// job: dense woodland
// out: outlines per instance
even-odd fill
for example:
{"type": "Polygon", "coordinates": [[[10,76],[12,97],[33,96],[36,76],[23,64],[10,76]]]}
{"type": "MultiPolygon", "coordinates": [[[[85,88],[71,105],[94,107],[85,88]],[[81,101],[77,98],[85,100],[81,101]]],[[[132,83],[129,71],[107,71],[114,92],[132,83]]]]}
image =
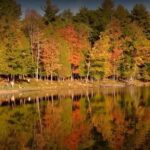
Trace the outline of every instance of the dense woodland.
{"type": "Polygon", "coordinates": [[[65,80],[82,79],[88,80],[89,79],[100,80],[108,78],[116,80],[128,80],[135,79],[145,81],[150,81],[150,12],[141,4],[136,4],[130,11],[122,5],[115,5],[112,0],[104,0],[94,11],[85,7],[80,8],[79,12],[75,14],[68,9],[61,12],[57,6],[50,0],[46,0],[43,9],[44,13],[43,17],[34,10],[27,10],[23,16],[21,12],[21,6],[14,0],[0,0],[0,76],[3,78],[15,79],[13,78],[23,78],[27,77],[39,79],[65,80]]]}

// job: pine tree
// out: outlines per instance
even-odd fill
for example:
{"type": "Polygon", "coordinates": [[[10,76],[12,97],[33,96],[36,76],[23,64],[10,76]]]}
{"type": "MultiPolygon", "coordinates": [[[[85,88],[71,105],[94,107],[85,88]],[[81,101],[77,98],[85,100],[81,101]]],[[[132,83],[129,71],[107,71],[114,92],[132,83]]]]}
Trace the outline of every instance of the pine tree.
{"type": "Polygon", "coordinates": [[[144,5],[140,4],[136,4],[131,12],[131,16],[132,20],[136,22],[140,27],[144,29],[143,31],[147,38],[150,39],[150,14],[149,12],[144,5]]]}
{"type": "Polygon", "coordinates": [[[61,19],[64,21],[72,21],[73,17],[73,14],[71,10],[69,9],[67,9],[63,11],[60,15],[61,19]]]}
{"type": "Polygon", "coordinates": [[[101,18],[102,16],[101,20],[103,29],[105,29],[105,28],[110,22],[112,18],[114,11],[114,4],[113,0],[103,0],[102,6],[101,9],[101,18]]]}
{"type": "Polygon", "coordinates": [[[118,5],[116,9],[115,8],[114,16],[120,21],[122,26],[124,26],[126,24],[130,23],[131,19],[130,18],[130,14],[128,10],[123,6],[122,5],[118,5]]]}
{"type": "Polygon", "coordinates": [[[56,14],[57,14],[59,10],[57,6],[51,3],[53,2],[50,0],[46,0],[46,3],[44,9],[45,14],[44,15],[44,19],[46,24],[48,24],[56,20],[56,14]]]}

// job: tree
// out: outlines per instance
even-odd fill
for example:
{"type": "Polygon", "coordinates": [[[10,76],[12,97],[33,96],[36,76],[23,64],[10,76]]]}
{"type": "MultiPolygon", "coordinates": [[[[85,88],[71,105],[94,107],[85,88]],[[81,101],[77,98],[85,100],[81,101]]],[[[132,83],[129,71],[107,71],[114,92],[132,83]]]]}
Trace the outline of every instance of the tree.
{"type": "Polygon", "coordinates": [[[82,45],[79,35],[73,26],[69,25],[71,26],[68,26],[61,30],[61,32],[64,38],[68,43],[69,44],[70,54],[69,61],[71,65],[72,73],[72,79],[73,77],[74,76],[78,76],[79,74],[79,66],[82,58],[80,57],[82,57],[81,52],[82,52],[81,50],[83,49],[84,45],[82,45]]]}
{"type": "Polygon", "coordinates": [[[73,14],[71,10],[69,9],[67,9],[63,11],[60,15],[61,19],[65,21],[71,21],[73,17],[73,14]]]}
{"type": "Polygon", "coordinates": [[[59,10],[57,6],[52,4],[52,1],[50,0],[46,0],[46,3],[44,7],[44,13],[45,11],[44,17],[45,23],[48,24],[56,20],[56,14],[57,14],[59,10]]]}
{"type": "Polygon", "coordinates": [[[26,35],[29,39],[31,51],[31,53],[34,61],[34,43],[37,41],[35,41],[37,34],[36,36],[37,30],[40,30],[38,29],[43,27],[41,27],[42,21],[41,23],[42,18],[36,11],[31,9],[32,10],[27,10],[25,15],[24,24],[24,31],[26,35]]]}
{"type": "Polygon", "coordinates": [[[59,63],[59,57],[58,48],[56,43],[53,39],[49,39],[45,41],[43,45],[43,50],[41,56],[42,54],[41,58],[42,57],[41,59],[43,64],[44,70],[46,73],[47,78],[50,74],[51,78],[51,82],[53,78],[53,73],[58,70],[60,66],[59,63]]]}
{"type": "Polygon", "coordinates": [[[17,0],[1,0],[0,3],[0,18],[1,22],[0,25],[9,25],[7,26],[11,25],[11,23],[19,19],[19,18],[21,14],[21,9],[20,5],[15,1],[17,0]]]}
{"type": "Polygon", "coordinates": [[[120,21],[114,18],[108,26],[106,30],[107,33],[110,39],[111,46],[109,52],[110,50],[111,56],[110,61],[112,65],[112,67],[113,71],[112,69],[113,74],[112,74],[114,77],[114,79],[118,78],[119,74],[118,72],[118,68],[120,61],[120,60],[122,56],[124,46],[124,42],[121,26],[120,21]]]}
{"type": "Polygon", "coordinates": [[[15,0],[1,0],[0,3],[0,21],[1,19],[0,24],[0,40],[4,42],[1,43],[5,44],[5,40],[7,40],[7,37],[10,31],[12,25],[17,22],[21,14],[21,9],[19,4],[17,4],[15,0]]]}
{"type": "Polygon", "coordinates": [[[82,23],[81,22],[89,26],[92,30],[89,36],[89,39],[92,45],[93,47],[93,45],[95,42],[95,41],[99,40],[99,33],[104,31],[105,28],[109,23],[110,22],[113,15],[114,8],[114,4],[112,0],[103,0],[102,7],[101,5],[98,9],[94,10],[91,10],[85,7],[81,7],[79,11],[74,17],[74,21],[78,23],[82,23]]]}
{"type": "Polygon", "coordinates": [[[36,76],[37,81],[39,77],[40,66],[40,62],[41,48],[43,37],[43,30],[44,26],[42,21],[42,17],[34,10],[27,10],[24,21],[24,31],[26,35],[27,36],[30,43],[30,51],[32,55],[32,63],[36,65],[35,66],[33,69],[32,74],[35,74],[36,76]]]}
{"type": "Polygon", "coordinates": [[[133,40],[135,52],[133,57],[135,61],[136,69],[137,67],[137,72],[135,73],[135,77],[136,79],[149,80],[150,78],[149,74],[150,72],[148,71],[150,59],[149,57],[150,53],[150,41],[148,40],[147,39],[143,33],[141,28],[136,25],[133,24],[132,27],[131,27],[134,33],[134,37],[133,40]]]}
{"type": "Polygon", "coordinates": [[[20,5],[17,4],[15,0],[10,1],[10,0],[3,1],[3,0],[0,2],[1,4],[0,14],[2,22],[0,24],[1,28],[0,31],[1,35],[0,38],[2,43],[1,47],[2,57],[1,61],[5,64],[2,64],[7,68],[5,69],[1,69],[3,70],[5,74],[15,75],[19,75],[20,74],[24,75],[29,73],[30,67],[31,66],[32,66],[30,62],[30,53],[28,50],[29,47],[28,42],[23,32],[22,31],[22,26],[20,22],[19,23],[19,18],[21,14],[21,12],[20,5]]]}
{"type": "Polygon", "coordinates": [[[94,46],[91,54],[93,58],[92,59],[93,63],[91,68],[94,76],[98,76],[95,78],[99,79],[103,79],[105,77],[114,76],[114,78],[118,77],[118,70],[119,62],[121,58],[123,49],[123,41],[121,27],[120,23],[117,19],[113,18],[112,20],[106,28],[104,32],[100,34],[100,39],[96,42],[94,46]]]}
{"type": "Polygon", "coordinates": [[[72,74],[71,68],[71,64],[69,62],[70,53],[70,49],[66,40],[59,36],[59,38],[57,38],[59,51],[59,57],[60,69],[59,67],[58,72],[59,78],[64,80],[66,78],[70,77],[72,74]]]}
{"type": "Polygon", "coordinates": [[[114,9],[114,4],[113,0],[103,0],[102,6],[101,9],[101,15],[102,19],[101,17],[102,25],[103,29],[105,29],[105,28],[111,20],[113,15],[114,9]]]}
{"type": "Polygon", "coordinates": [[[8,73],[8,64],[6,60],[6,55],[5,51],[6,49],[3,43],[0,42],[0,75],[7,75],[8,73]]]}
{"type": "Polygon", "coordinates": [[[91,49],[87,51],[86,51],[84,55],[85,55],[85,59],[84,62],[85,60],[84,64],[85,62],[85,66],[86,80],[86,84],[88,82],[90,75],[91,61],[91,49]]]}
{"type": "Polygon", "coordinates": [[[122,5],[118,5],[114,13],[114,16],[120,21],[122,25],[130,23],[131,18],[130,20],[130,14],[128,10],[123,6],[122,5]]]}
{"type": "Polygon", "coordinates": [[[129,79],[137,79],[142,77],[143,79],[144,75],[142,74],[146,73],[148,75],[147,69],[146,68],[148,60],[150,45],[149,41],[146,38],[142,30],[137,24],[133,23],[129,24],[124,28],[124,30],[125,42],[122,59],[120,65],[121,76],[124,78],[129,79]]]}
{"type": "Polygon", "coordinates": [[[110,43],[110,39],[109,36],[106,35],[106,33],[102,33],[100,38],[101,39],[97,41],[94,46],[92,50],[90,56],[91,54],[91,64],[90,75],[94,77],[96,79],[103,79],[104,77],[108,77],[110,75],[111,71],[110,59],[110,55],[109,50],[111,45],[108,43],[110,43]]]}
{"type": "Polygon", "coordinates": [[[91,27],[93,30],[90,35],[89,39],[92,45],[98,40],[99,40],[99,33],[103,32],[106,28],[107,26],[110,22],[114,14],[114,4],[113,0],[103,0],[102,5],[97,9],[93,11],[91,11],[89,12],[90,16],[90,23],[91,27]],[[97,19],[98,18],[100,19],[97,19]]]}
{"type": "Polygon", "coordinates": [[[136,4],[130,13],[124,6],[120,5],[114,7],[114,0],[103,0],[101,6],[94,10],[82,6],[77,14],[73,14],[70,9],[65,10],[61,13],[58,14],[58,7],[52,3],[52,0],[46,0],[44,8],[44,16],[39,15],[36,11],[31,9],[26,11],[25,18],[20,19],[21,13],[21,6],[14,0],[0,0],[0,74],[8,76],[17,77],[26,75],[35,76],[37,80],[43,76],[52,77],[54,75],[63,80],[71,77],[72,79],[85,78],[89,79],[91,77],[98,79],[110,78],[114,77],[114,79],[137,79],[145,81],[150,81],[150,13],[143,4],[136,4]]]}
{"type": "Polygon", "coordinates": [[[14,25],[19,18],[21,14],[21,8],[19,4],[14,0],[1,0],[0,3],[0,34],[0,65],[1,65],[0,74],[8,74],[8,63],[6,59],[6,58],[8,55],[6,53],[6,47],[9,42],[8,38],[10,34],[11,31],[10,31],[12,27],[12,25],[14,25]]]}
{"type": "Polygon", "coordinates": [[[81,7],[79,11],[74,18],[74,21],[77,22],[81,22],[89,25],[90,23],[90,17],[89,19],[90,12],[89,14],[90,10],[89,9],[85,7],[81,7]]]}
{"type": "Polygon", "coordinates": [[[144,29],[144,33],[149,40],[150,38],[150,14],[148,10],[146,10],[145,6],[141,4],[136,4],[131,12],[131,16],[132,20],[136,22],[140,27],[144,29]]]}
{"type": "Polygon", "coordinates": [[[8,64],[8,73],[14,76],[15,75],[26,75],[30,73],[32,67],[32,63],[31,54],[29,50],[29,43],[23,32],[21,30],[20,24],[15,24],[9,32],[10,32],[9,36],[7,38],[8,41],[7,42],[5,51],[6,59],[6,60],[8,64]]]}

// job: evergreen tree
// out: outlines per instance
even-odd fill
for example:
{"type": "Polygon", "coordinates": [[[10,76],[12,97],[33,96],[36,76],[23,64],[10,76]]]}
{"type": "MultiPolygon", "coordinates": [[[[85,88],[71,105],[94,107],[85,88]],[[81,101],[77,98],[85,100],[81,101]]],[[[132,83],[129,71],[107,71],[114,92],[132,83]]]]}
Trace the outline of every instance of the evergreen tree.
{"type": "Polygon", "coordinates": [[[74,21],[79,22],[81,22],[89,25],[90,23],[90,19],[89,21],[90,17],[89,19],[90,11],[89,9],[85,7],[81,7],[79,11],[74,18],[74,21]]]}
{"type": "Polygon", "coordinates": [[[80,24],[81,23],[83,23],[87,25],[92,29],[90,35],[89,34],[89,39],[92,45],[93,45],[95,41],[99,39],[99,35],[100,31],[102,31],[101,25],[101,21],[100,19],[96,19],[100,17],[101,10],[100,12],[99,8],[98,10],[89,10],[88,8],[84,7],[82,7],[79,11],[74,18],[74,21],[80,24]]]}
{"type": "Polygon", "coordinates": [[[69,9],[65,10],[60,14],[61,19],[65,21],[72,21],[73,17],[73,15],[72,11],[69,9]]]}
{"type": "Polygon", "coordinates": [[[21,9],[20,5],[15,1],[17,0],[1,0],[0,3],[0,15],[1,23],[3,20],[3,23],[7,23],[7,25],[12,22],[18,19],[19,19],[19,18],[21,14],[21,9]]]}
{"type": "Polygon", "coordinates": [[[130,23],[131,18],[130,20],[130,14],[128,10],[123,6],[122,5],[118,5],[114,13],[114,16],[120,21],[122,25],[130,23]]]}
{"type": "Polygon", "coordinates": [[[149,12],[144,5],[140,4],[136,4],[131,12],[131,16],[132,20],[136,22],[140,27],[144,29],[144,32],[147,38],[150,39],[150,14],[149,12]]]}
{"type": "Polygon", "coordinates": [[[57,6],[51,3],[53,2],[50,0],[46,0],[46,3],[44,7],[44,13],[45,11],[44,17],[45,23],[48,24],[56,20],[56,14],[57,14],[59,10],[57,6]]]}
{"type": "Polygon", "coordinates": [[[113,17],[114,13],[114,4],[113,0],[103,0],[102,5],[102,6],[97,9],[98,10],[93,11],[92,18],[93,18],[91,27],[92,27],[93,30],[90,36],[90,40],[93,45],[97,39],[98,41],[99,37],[99,33],[104,31],[105,30],[107,26],[110,22],[113,17]]]}
{"type": "Polygon", "coordinates": [[[102,25],[101,25],[103,28],[104,30],[105,28],[109,23],[111,20],[114,13],[114,4],[113,0],[103,0],[102,6],[101,9],[101,19],[102,25]]]}

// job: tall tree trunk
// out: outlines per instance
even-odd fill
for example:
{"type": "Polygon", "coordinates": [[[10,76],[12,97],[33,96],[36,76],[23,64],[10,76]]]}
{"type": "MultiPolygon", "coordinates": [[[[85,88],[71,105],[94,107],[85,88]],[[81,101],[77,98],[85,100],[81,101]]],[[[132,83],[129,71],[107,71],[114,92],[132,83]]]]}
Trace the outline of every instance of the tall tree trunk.
{"type": "Polygon", "coordinates": [[[10,84],[13,89],[15,82],[15,76],[13,75],[11,75],[11,79],[10,82],[11,80],[10,84]]]}
{"type": "Polygon", "coordinates": [[[71,76],[71,81],[73,81],[74,80],[73,76],[73,72],[71,76]]]}
{"type": "Polygon", "coordinates": [[[113,68],[114,80],[116,80],[116,76],[115,78],[116,74],[115,70],[115,66],[114,64],[113,68]]]}
{"type": "Polygon", "coordinates": [[[39,32],[38,34],[37,37],[38,35],[37,48],[37,55],[36,68],[36,79],[38,82],[39,76],[39,65],[40,51],[40,47],[39,36],[39,32]]]}
{"type": "Polygon", "coordinates": [[[53,79],[53,73],[52,71],[50,75],[51,79],[50,78],[52,84],[53,79]]]}
{"type": "MultiPolygon", "coordinates": [[[[30,44],[32,57],[32,64],[34,62],[33,49],[33,33],[34,32],[30,31],[30,44]]],[[[31,30],[32,30],[32,29],[31,28],[31,30]]]]}
{"type": "Polygon", "coordinates": [[[90,67],[90,61],[87,65],[87,72],[86,83],[89,81],[90,67]]]}
{"type": "Polygon", "coordinates": [[[54,106],[54,98],[53,93],[51,96],[52,100],[51,98],[52,102],[52,109],[54,106]]]}
{"type": "Polygon", "coordinates": [[[46,75],[46,79],[48,82],[49,77],[50,76],[46,75]]]}

